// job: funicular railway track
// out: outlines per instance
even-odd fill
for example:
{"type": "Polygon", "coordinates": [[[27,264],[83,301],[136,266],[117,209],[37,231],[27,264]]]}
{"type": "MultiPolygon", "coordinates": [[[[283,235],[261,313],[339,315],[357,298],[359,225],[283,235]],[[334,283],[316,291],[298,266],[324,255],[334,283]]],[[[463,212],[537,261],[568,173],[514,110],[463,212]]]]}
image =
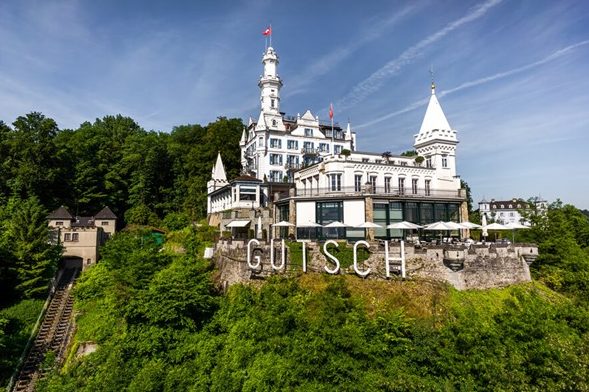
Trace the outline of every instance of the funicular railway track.
{"type": "Polygon", "coordinates": [[[45,362],[51,352],[56,361],[60,361],[63,356],[69,337],[70,327],[72,319],[73,303],[73,298],[71,290],[73,284],[79,273],[79,269],[65,269],[57,285],[38,332],[24,361],[21,368],[12,390],[14,392],[34,391],[36,382],[46,374],[48,370],[41,365],[52,365],[45,362]]]}

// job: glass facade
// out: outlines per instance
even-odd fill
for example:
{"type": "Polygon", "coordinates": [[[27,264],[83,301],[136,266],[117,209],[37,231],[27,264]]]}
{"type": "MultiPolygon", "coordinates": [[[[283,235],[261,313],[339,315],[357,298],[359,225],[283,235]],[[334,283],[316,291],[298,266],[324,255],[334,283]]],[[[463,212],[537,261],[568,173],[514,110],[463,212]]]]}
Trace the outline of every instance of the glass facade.
{"type": "MultiPolygon", "coordinates": [[[[374,222],[384,227],[394,222],[406,221],[423,225],[429,224],[438,221],[459,221],[459,204],[452,203],[402,202],[394,202],[386,203],[374,203],[373,210],[374,222]]],[[[382,228],[384,229],[375,229],[375,237],[380,239],[399,238],[403,238],[407,233],[403,230],[382,228]]],[[[434,232],[424,232],[425,236],[434,232]]]]}

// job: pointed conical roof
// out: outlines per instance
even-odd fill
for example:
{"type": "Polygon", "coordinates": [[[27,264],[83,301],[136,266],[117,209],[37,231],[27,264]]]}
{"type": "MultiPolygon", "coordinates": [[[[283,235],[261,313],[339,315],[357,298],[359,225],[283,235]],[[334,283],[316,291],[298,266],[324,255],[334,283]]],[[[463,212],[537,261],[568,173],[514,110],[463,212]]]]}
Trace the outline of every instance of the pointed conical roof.
{"type": "Polygon", "coordinates": [[[74,218],[72,214],[63,206],[62,206],[50,213],[47,217],[49,219],[56,219],[73,220],[74,218]]]}
{"type": "Polygon", "coordinates": [[[266,122],[263,110],[262,112],[261,110],[260,113],[257,124],[256,125],[256,130],[266,130],[268,127],[266,123],[266,122]]]}
{"type": "Polygon", "coordinates": [[[216,181],[227,181],[226,175],[225,171],[220,152],[219,151],[216,162],[213,168],[212,179],[216,181]]]}
{"type": "Polygon", "coordinates": [[[443,111],[435,93],[435,86],[432,82],[432,93],[429,102],[419,133],[415,137],[415,146],[420,146],[424,143],[428,143],[435,140],[456,143],[458,142],[455,130],[452,129],[443,111]]]}
{"type": "Polygon", "coordinates": [[[111,209],[107,206],[106,206],[93,217],[96,219],[117,219],[117,217],[111,209]]]}
{"type": "Polygon", "coordinates": [[[419,133],[422,133],[436,129],[443,130],[452,130],[435,94],[435,87],[432,87],[432,93],[419,133]]]}
{"type": "Polygon", "coordinates": [[[246,130],[244,126],[242,133],[242,135],[240,140],[240,144],[244,144],[248,141],[247,140],[246,130]]]}

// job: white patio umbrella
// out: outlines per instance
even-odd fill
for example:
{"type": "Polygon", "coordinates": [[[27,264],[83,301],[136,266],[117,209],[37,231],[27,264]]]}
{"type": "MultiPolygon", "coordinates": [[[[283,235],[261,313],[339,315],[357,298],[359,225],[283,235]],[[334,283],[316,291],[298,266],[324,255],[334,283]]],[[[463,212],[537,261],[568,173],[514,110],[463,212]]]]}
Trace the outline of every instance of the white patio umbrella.
{"type": "Polygon", "coordinates": [[[338,221],[334,221],[334,222],[328,224],[323,227],[328,228],[345,228],[350,227],[350,226],[344,223],[338,221]]]}
{"type": "MultiPolygon", "coordinates": [[[[297,227],[304,228],[314,228],[323,227],[322,225],[315,222],[307,221],[309,222],[307,222],[297,225],[297,227]]],[[[309,230],[309,236],[308,238],[310,239],[311,234],[309,230]]]]}
{"type": "Polygon", "coordinates": [[[487,222],[486,213],[485,215],[483,212],[481,221],[482,225],[482,233],[481,233],[485,240],[488,235],[488,232],[486,228],[485,227],[487,226],[487,222]]]}
{"type": "Polygon", "coordinates": [[[439,221],[425,226],[424,229],[425,230],[441,231],[454,230],[454,226],[450,226],[447,222],[439,221]]]}
{"type": "Polygon", "coordinates": [[[509,230],[510,228],[504,225],[497,223],[492,223],[482,227],[488,230],[509,230]]]}
{"type": "Polygon", "coordinates": [[[443,222],[450,227],[452,227],[452,230],[461,230],[466,228],[466,227],[459,223],[454,222],[450,221],[446,222],[443,222]]]}
{"type": "Polygon", "coordinates": [[[476,224],[468,221],[463,221],[465,222],[460,222],[460,226],[461,225],[465,228],[470,229],[474,229],[481,228],[481,225],[476,224]]]}
{"type": "MultiPolygon", "coordinates": [[[[485,226],[483,226],[485,230],[509,230],[509,228],[504,225],[500,224],[495,222],[496,223],[492,223],[485,226]]],[[[497,239],[495,235],[495,240],[497,239]]]]}
{"type": "Polygon", "coordinates": [[[380,225],[372,222],[365,222],[363,223],[358,225],[354,225],[353,227],[358,228],[380,228],[384,227],[380,225]]]}
{"type": "MultiPolygon", "coordinates": [[[[434,231],[448,231],[455,230],[454,227],[443,221],[439,221],[425,226],[423,230],[434,231]]],[[[440,243],[442,239],[442,233],[440,233],[440,243]]]]}
{"type": "Polygon", "coordinates": [[[511,222],[505,225],[505,226],[512,230],[512,243],[514,242],[515,230],[520,229],[529,229],[529,227],[521,224],[518,222],[511,222]]]}
{"type": "Polygon", "coordinates": [[[273,228],[276,227],[291,227],[295,226],[295,225],[289,222],[285,221],[280,221],[280,222],[272,224],[273,228]]]}
{"type": "Polygon", "coordinates": [[[289,222],[285,221],[280,221],[280,222],[272,224],[273,227],[291,227],[295,226],[295,225],[289,222]]]}
{"type": "Polygon", "coordinates": [[[411,222],[403,221],[402,222],[398,222],[390,224],[385,227],[388,229],[400,229],[405,230],[418,229],[423,227],[421,226],[411,222]]]}

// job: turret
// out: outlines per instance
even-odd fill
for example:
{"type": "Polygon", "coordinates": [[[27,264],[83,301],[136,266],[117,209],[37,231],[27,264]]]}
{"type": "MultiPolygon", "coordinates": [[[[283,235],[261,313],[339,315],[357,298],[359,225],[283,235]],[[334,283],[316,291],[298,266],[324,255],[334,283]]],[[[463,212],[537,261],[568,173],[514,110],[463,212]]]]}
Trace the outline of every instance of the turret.
{"type": "Polygon", "coordinates": [[[436,85],[432,82],[431,96],[429,102],[419,133],[415,135],[415,139],[414,146],[418,154],[424,157],[427,167],[434,167],[437,172],[437,177],[443,181],[450,182],[457,182],[455,158],[456,146],[458,144],[457,131],[452,129],[438,101],[435,91],[436,85]]]}

